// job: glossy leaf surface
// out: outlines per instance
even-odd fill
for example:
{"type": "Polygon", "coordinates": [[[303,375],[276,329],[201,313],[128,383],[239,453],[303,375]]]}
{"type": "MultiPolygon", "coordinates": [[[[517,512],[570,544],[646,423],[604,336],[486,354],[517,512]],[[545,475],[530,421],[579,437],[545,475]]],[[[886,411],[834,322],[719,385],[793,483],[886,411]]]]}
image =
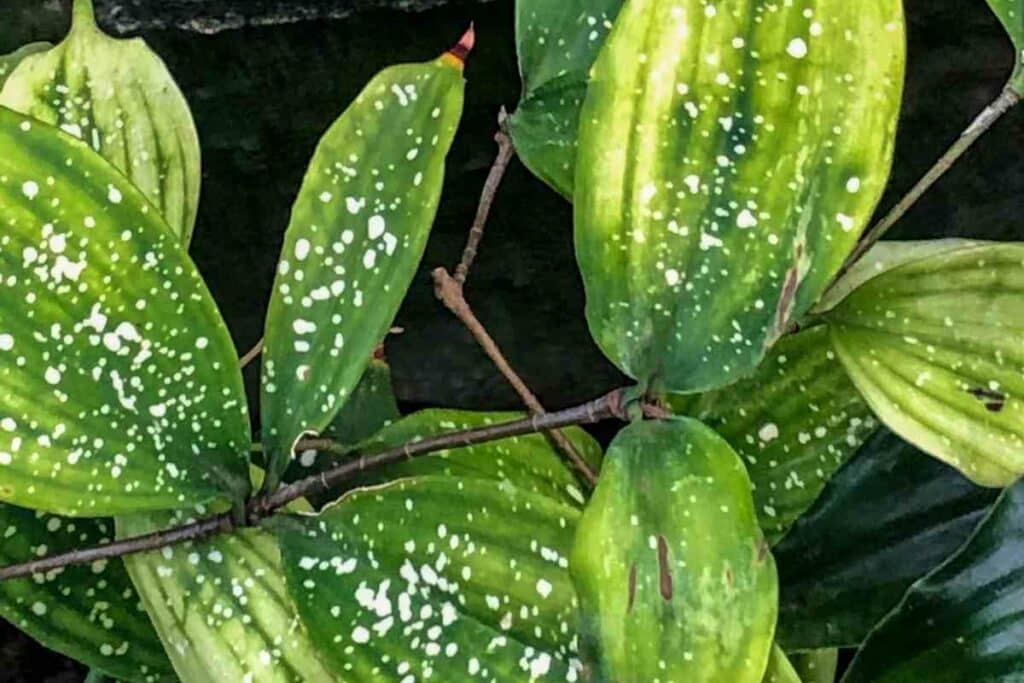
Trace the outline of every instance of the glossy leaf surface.
{"type": "Polygon", "coordinates": [[[10,53],[4,55],[0,55],[0,90],[2,90],[3,84],[20,62],[24,60],[28,56],[49,50],[53,46],[49,43],[43,42],[34,42],[25,45],[18,49],[10,53]]]}
{"type": "Polygon", "coordinates": [[[352,491],[318,516],[296,516],[276,522],[288,586],[315,644],[345,680],[391,682],[430,679],[440,680],[549,681],[578,680],[579,672],[574,652],[576,599],[566,566],[578,511],[557,501],[494,481],[447,476],[429,476],[403,480],[383,487],[352,491]]]}
{"type": "Polygon", "coordinates": [[[875,629],[855,659],[844,679],[848,683],[872,682],[925,681],[940,683],[1018,681],[1024,679],[1024,505],[1024,481],[1005,491],[989,516],[966,545],[944,564],[912,587],[896,610],[875,629]]]}
{"type": "Polygon", "coordinates": [[[199,141],[189,107],[162,60],[141,39],[121,40],[108,37],[96,25],[90,0],[75,0],[72,28],[67,38],[53,49],[25,59],[2,86],[0,104],[56,126],[82,139],[124,173],[160,212],[185,245],[190,241],[198,206],[201,178],[199,141]]]}
{"type": "Polygon", "coordinates": [[[241,499],[248,491],[247,464],[249,427],[241,376],[231,339],[201,277],[166,223],[130,183],[86,144],[47,125],[0,107],[0,265],[4,288],[0,317],[0,500],[74,516],[96,516],[185,505],[223,496],[241,499]]]}
{"type": "Polygon", "coordinates": [[[813,503],[835,471],[853,455],[877,425],[871,412],[848,377],[833,351],[827,328],[819,326],[785,338],[778,343],[752,378],[695,399],[689,397],[673,398],[689,414],[703,421],[724,437],[743,459],[753,484],[755,506],[762,529],[772,543],[780,539],[793,522],[813,503]]]}
{"type": "Polygon", "coordinates": [[[836,350],[852,379],[880,419],[896,433],[932,455],[951,464],[982,485],[1007,486],[1024,473],[1024,245],[1012,243],[978,243],[951,250],[936,251],[934,242],[921,242],[921,258],[907,259],[861,284],[827,314],[836,350]]]}
{"type": "Polygon", "coordinates": [[[902,3],[897,0],[808,0],[784,3],[751,0],[723,3],[635,0],[624,7],[596,63],[582,112],[574,196],[576,252],[585,283],[589,329],[602,350],[625,374],[663,390],[688,393],[718,388],[751,373],[775,341],[817,300],[856,242],[887,181],[905,66],[902,3]]]}
{"type": "Polygon", "coordinates": [[[800,519],[773,552],[778,564],[781,590],[778,641],[789,651],[859,645],[874,625],[897,604],[910,584],[936,567],[964,543],[986,513],[998,492],[973,485],[954,469],[922,453],[884,429],[869,439],[858,454],[834,476],[814,506],[800,519]]]}
{"type": "Polygon", "coordinates": [[[292,445],[303,433],[321,433],[344,404],[362,376],[376,345],[383,339],[418,266],[435,215],[444,175],[444,161],[461,115],[464,85],[461,61],[449,53],[431,62],[393,66],[378,74],[321,139],[293,207],[267,317],[262,386],[263,442],[269,453],[272,477],[281,473],[292,456],[292,445]]]}
{"type": "Polygon", "coordinates": [[[518,156],[531,171],[567,198],[572,198],[579,116],[586,91],[589,71],[622,5],[624,0],[563,0],[559,2],[544,0],[516,0],[516,45],[523,85],[522,97],[508,123],[518,156]]]}
{"type": "MultiPolygon", "coordinates": [[[[323,682],[338,680],[321,664],[285,588],[279,551],[273,535],[258,529],[243,529],[201,543],[188,543],[126,558],[127,568],[180,679],[192,683],[238,681],[257,683],[268,681],[323,682]]],[[[118,537],[134,536],[185,523],[190,519],[179,513],[117,518],[118,537]]]]}
{"type": "MultiPolygon", "coordinates": [[[[120,559],[113,559],[36,574],[29,578],[0,582],[0,616],[47,647],[126,681],[161,681],[173,678],[170,663],[120,559]]],[[[0,504],[0,566],[31,560],[46,554],[64,552],[113,541],[113,521],[106,519],[72,519],[0,504]]]]}
{"type": "Polygon", "coordinates": [[[597,486],[578,527],[571,558],[572,577],[580,598],[581,615],[580,636],[584,660],[596,681],[645,683],[652,680],[760,682],[766,670],[777,613],[777,586],[774,562],[758,526],[744,464],[723,439],[697,421],[681,418],[655,422],[635,422],[620,432],[612,442],[597,486]]]}

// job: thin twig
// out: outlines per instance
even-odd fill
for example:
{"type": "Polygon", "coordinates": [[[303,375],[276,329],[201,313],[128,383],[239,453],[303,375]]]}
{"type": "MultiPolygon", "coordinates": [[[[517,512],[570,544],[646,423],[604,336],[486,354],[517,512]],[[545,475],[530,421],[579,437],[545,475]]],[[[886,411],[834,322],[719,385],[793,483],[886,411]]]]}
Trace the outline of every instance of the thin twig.
{"type": "MultiPolygon", "coordinates": [[[[444,304],[463,324],[470,332],[479,345],[520,397],[529,410],[536,416],[546,415],[546,410],[511,366],[496,343],[475,315],[463,296],[462,286],[443,268],[437,268],[432,273],[435,284],[435,293],[444,304]]],[[[597,483],[597,476],[589,466],[571,440],[558,430],[553,430],[548,433],[552,439],[571,461],[574,466],[592,487],[597,483]]]]}
{"type": "MultiPolygon", "coordinates": [[[[617,389],[593,401],[561,411],[477,428],[446,433],[372,454],[279,488],[270,495],[253,499],[248,505],[244,526],[254,526],[272,516],[293,501],[327,490],[366,471],[434,452],[575,425],[587,424],[613,418],[625,419],[621,389],[617,389]]],[[[238,526],[231,513],[225,513],[174,528],[117,541],[105,545],[58,554],[0,568],[0,582],[67,567],[149,551],[189,541],[203,540],[218,534],[230,532],[238,526]]],[[[299,442],[298,449],[339,447],[333,441],[318,439],[311,439],[299,442]]]]}
{"type": "Polygon", "coordinates": [[[486,223],[498,189],[515,151],[511,138],[505,131],[507,115],[503,108],[499,114],[499,129],[494,138],[498,145],[498,151],[483,188],[474,220],[469,232],[469,236],[460,261],[455,270],[454,278],[460,285],[465,283],[470,268],[476,256],[486,223]]]}
{"type": "Polygon", "coordinates": [[[946,152],[889,213],[867,232],[845,262],[833,281],[833,285],[843,275],[878,242],[959,159],[979,139],[1005,114],[1021,100],[1021,95],[1008,85],[995,100],[983,110],[946,152]]]}
{"type": "Polygon", "coordinates": [[[257,357],[259,356],[263,349],[264,343],[264,339],[260,337],[260,340],[248,351],[239,360],[240,367],[244,369],[249,364],[257,357]]]}

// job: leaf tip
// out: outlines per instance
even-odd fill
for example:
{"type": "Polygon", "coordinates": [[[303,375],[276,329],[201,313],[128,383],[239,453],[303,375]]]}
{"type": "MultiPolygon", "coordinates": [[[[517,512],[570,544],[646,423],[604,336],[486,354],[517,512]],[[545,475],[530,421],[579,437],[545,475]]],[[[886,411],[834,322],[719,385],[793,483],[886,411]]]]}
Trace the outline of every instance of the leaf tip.
{"type": "Polygon", "coordinates": [[[471,22],[470,26],[457,43],[457,44],[445,53],[445,56],[453,59],[457,64],[461,68],[465,63],[469,54],[473,50],[476,41],[475,32],[475,25],[471,22]]]}

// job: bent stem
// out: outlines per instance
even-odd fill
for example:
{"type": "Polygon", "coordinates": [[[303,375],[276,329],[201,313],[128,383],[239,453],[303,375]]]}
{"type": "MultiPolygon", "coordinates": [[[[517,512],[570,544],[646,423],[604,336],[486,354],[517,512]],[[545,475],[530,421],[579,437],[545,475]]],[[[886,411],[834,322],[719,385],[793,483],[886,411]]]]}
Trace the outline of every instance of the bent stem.
{"type": "Polygon", "coordinates": [[[899,202],[890,210],[888,214],[866,233],[840,269],[833,281],[833,285],[888,232],[947,171],[999,120],[1021,100],[1021,96],[1012,83],[1006,86],[997,98],[984,109],[946,152],[899,202]]]}
{"type": "MultiPolygon", "coordinates": [[[[0,568],[0,582],[29,576],[69,566],[78,565],[155,550],[189,541],[197,541],[230,532],[239,527],[255,526],[275,514],[295,500],[326,491],[366,471],[435,452],[576,425],[588,424],[614,418],[624,419],[621,389],[617,389],[593,401],[561,411],[471,429],[449,432],[368,455],[277,489],[272,493],[260,496],[249,501],[244,519],[236,520],[231,512],[216,515],[173,528],[117,541],[107,544],[48,556],[0,568]]],[[[299,447],[329,449],[341,446],[328,440],[312,439],[300,442],[299,447]]]]}

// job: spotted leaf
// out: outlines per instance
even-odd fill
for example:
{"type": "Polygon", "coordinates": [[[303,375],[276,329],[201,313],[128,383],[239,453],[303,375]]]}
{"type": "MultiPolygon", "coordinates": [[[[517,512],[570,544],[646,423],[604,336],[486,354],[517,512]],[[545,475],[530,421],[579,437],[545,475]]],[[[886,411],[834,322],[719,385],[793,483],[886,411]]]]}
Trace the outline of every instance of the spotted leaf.
{"type": "Polygon", "coordinates": [[[553,681],[578,680],[579,672],[574,653],[576,598],[567,570],[567,556],[579,511],[552,499],[520,490],[506,482],[451,476],[425,476],[352,492],[317,516],[294,516],[276,522],[288,585],[311,636],[323,654],[346,680],[394,682],[431,678],[436,680],[553,681]]]}
{"type": "Polygon", "coordinates": [[[1011,80],[1011,84],[1018,94],[1024,95],[1024,0],[987,0],[989,5],[1005,28],[1012,42],[1015,53],[1015,67],[1013,76],[1011,80]]]}
{"type": "Polygon", "coordinates": [[[890,263],[876,257],[875,275],[858,286],[826,314],[835,347],[852,380],[880,419],[896,433],[932,455],[950,463],[980,485],[1007,486],[1024,473],[1024,245],[1012,243],[976,243],[938,250],[934,241],[898,246],[899,257],[890,263]],[[907,250],[920,249],[920,258],[908,257],[907,250]]]}
{"type": "Polygon", "coordinates": [[[967,540],[989,509],[998,491],[977,487],[952,468],[924,454],[883,428],[869,439],[855,457],[836,473],[812,508],[796,521],[788,535],[773,549],[779,569],[781,592],[777,641],[790,651],[834,647],[857,647],[876,623],[897,604],[908,587],[940,564],[967,540]]]}
{"type": "Polygon", "coordinates": [[[74,0],[72,28],[66,39],[51,50],[25,58],[2,86],[0,104],[59,127],[86,142],[124,173],[160,211],[182,243],[190,242],[197,211],[201,180],[199,140],[189,107],[163,62],[141,39],[120,40],[109,37],[98,28],[93,15],[92,0],[74,0]]]}
{"type": "Polygon", "coordinates": [[[872,413],[845,372],[833,350],[827,328],[819,326],[785,338],[776,345],[753,377],[721,390],[702,395],[698,399],[671,397],[684,411],[709,425],[728,441],[744,461],[753,484],[755,506],[762,529],[772,543],[777,542],[796,519],[813,503],[835,471],[852,456],[877,425],[872,413]]]}
{"type": "Polygon", "coordinates": [[[444,161],[461,115],[464,85],[460,55],[471,45],[471,33],[452,51],[430,62],[389,67],[375,77],[321,140],[294,205],[267,318],[262,380],[263,442],[270,456],[271,484],[291,459],[293,443],[304,433],[321,433],[348,399],[393,319],[418,266],[436,212],[444,174],[444,161]]]}
{"type": "Polygon", "coordinates": [[[42,42],[36,42],[25,45],[11,53],[4,55],[0,55],[0,91],[6,80],[21,61],[31,55],[49,50],[52,46],[50,43],[42,42]]]}
{"type": "MultiPolygon", "coordinates": [[[[90,565],[70,567],[0,583],[0,616],[48,647],[125,681],[163,681],[173,679],[170,663],[120,559],[96,561],[90,565]]],[[[0,503],[0,565],[24,562],[46,554],[64,552],[108,542],[113,539],[113,521],[106,519],[79,519],[60,517],[0,503]]]]}
{"type": "Polygon", "coordinates": [[[1024,482],[1020,482],[1004,492],[990,515],[964,547],[940,567],[912,586],[899,606],[879,624],[858,653],[843,680],[847,683],[921,681],[940,683],[959,683],[963,681],[1009,682],[1024,680],[1024,566],[1024,482]]]}
{"type": "Polygon", "coordinates": [[[523,93],[516,110],[509,120],[509,127],[518,156],[532,172],[566,197],[572,198],[579,114],[587,88],[588,73],[624,0],[564,0],[557,2],[542,0],[516,0],[516,45],[523,85],[523,93]]]}
{"type": "Polygon", "coordinates": [[[390,367],[383,360],[373,360],[367,367],[356,388],[338,413],[325,430],[325,435],[343,444],[357,444],[369,438],[388,425],[401,417],[392,385],[390,367]]]}
{"type": "MultiPolygon", "coordinates": [[[[179,678],[190,683],[233,681],[252,683],[294,681],[298,683],[346,680],[332,675],[319,660],[315,645],[310,641],[285,588],[279,551],[273,536],[259,529],[244,529],[203,542],[184,544],[153,552],[127,557],[127,569],[158,632],[179,678]]],[[[124,516],[117,519],[118,537],[135,536],[191,521],[184,513],[124,516]]]]}
{"type": "Polygon", "coordinates": [[[751,373],[774,342],[817,300],[856,242],[883,189],[889,172],[903,77],[905,43],[900,0],[796,0],[784,3],[755,0],[715,3],[692,0],[632,0],[621,13],[596,62],[582,113],[574,198],[576,252],[585,283],[589,329],[603,351],[625,374],[663,390],[688,393],[718,388],[751,373]]]}
{"type": "Polygon", "coordinates": [[[246,468],[249,428],[241,376],[229,335],[203,281],[171,230],[138,190],[84,142],[0,106],[0,269],[4,291],[0,312],[0,501],[75,516],[95,516],[172,507],[224,497],[240,500],[249,492],[246,468]]]}
{"type": "Polygon", "coordinates": [[[724,440],[695,420],[679,418],[633,423],[618,434],[610,446],[598,485],[579,523],[570,562],[573,581],[580,596],[581,618],[580,626],[582,658],[598,682],[643,683],[656,680],[745,683],[762,681],[772,646],[777,607],[777,584],[774,562],[759,529],[744,464],[724,440]]]}

